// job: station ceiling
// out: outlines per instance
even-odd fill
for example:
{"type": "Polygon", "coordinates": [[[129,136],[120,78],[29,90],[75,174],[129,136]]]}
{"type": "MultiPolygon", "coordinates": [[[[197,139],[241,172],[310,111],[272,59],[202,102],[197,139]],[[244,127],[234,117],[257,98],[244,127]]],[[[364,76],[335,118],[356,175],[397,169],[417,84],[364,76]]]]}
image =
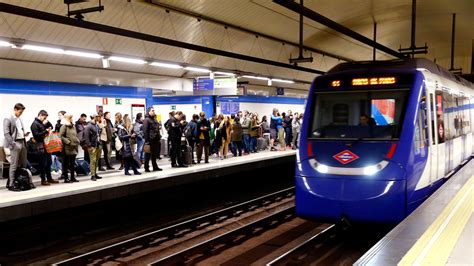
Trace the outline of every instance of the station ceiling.
{"type": "MultiPolygon", "coordinates": [[[[298,56],[298,47],[290,43],[299,43],[299,15],[269,0],[115,0],[102,0],[105,11],[86,14],[84,20],[226,51],[286,63],[290,57],[298,56]]],[[[148,58],[258,74],[263,76],[305,81],[311,81],[317,74],[281,67],[268,65],[124,37],[0,12],[0,37],[22,39],[32,42],[104,52],[141,58],[148,58]]],[[[456,13],[455,68],[462,68],[463,73],[470,73],[474,34],[474,2],[470,0],[447,1],[443,0],[417,0],[416,46],[428,45],[428,54],[416,56],[430,58],[446,68],[450,68],[451,29],[452,13],[456,13]]],[[[347,0],[332,1],[322,0],[306,0],[303,5],[338,23],[369,38],[373,37],[373,23],[377,22],[377,42],[394,50],[410,46],[411,12],[412,0],[373,0],[369,1],[347,0]]],[[[372,48],[309,19],[304,18],[304,45],[309,48],[303,55],[314,57],[314,62],[298,64],[302,67],[324,71],[345,60],[372,60],[372,48]],[[314,51],[322,51],[324,55],[314,51]]],[[[9,60],[78,66],[93,69],[102,69],[102,62],[97,60],[0,47],[0,58],[9,60]]],[[[135,65],[113,62],[110,69],[162,76],[191,77],[197,75],[188,71],[159,68],[147,65],[135,65]]],[[[0,2],[65,16],[68,7],[60,0],[27,1],[23,0],[4,0],[0,2]]],[[[86,3],[73,5],[75,9],[96,6],[98,1],[92,0],[86,3]]],[[[303,90],[309,88],[308,84],[285,84],[284,86],[303,90]]],[[[382,52],[377,52],[376,57],[381,60],[395,58],[382,52]]],[[[263,81],[250,81],[258,83],[263,81]]]]}

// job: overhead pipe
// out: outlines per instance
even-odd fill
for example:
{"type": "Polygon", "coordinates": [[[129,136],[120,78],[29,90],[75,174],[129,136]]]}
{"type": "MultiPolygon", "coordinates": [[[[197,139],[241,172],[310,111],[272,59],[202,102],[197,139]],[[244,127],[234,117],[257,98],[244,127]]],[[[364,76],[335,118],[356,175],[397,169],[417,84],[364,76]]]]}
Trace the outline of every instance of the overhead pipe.
{"type": "MultiPolygon", "coordinates": [[[[373,35],[374,40],[372,41],[376,42],[377,34],[377,24],[378,23],[374,22],[373,35]]],[[[376,61],[376,49],[377,48],[373,47],[373,61],[376,61]]]]}
{"type": "Polygon", "coordinates": [[[452,27],[451,44],[451,60],[450,71],[454,70],[454,57],[455,33],[455,29],[456,15],[454,12],[452,15],[452,27]]]}
{"type": "Polygon", "coordinates": [[[340,24],[325,17],[318,13],[291,0],[274,0],[272,1],[280,5],[297,13],[303,14],[306,17],[324,25],[334,30],[352,38],[370,46],[374,47],[383,52],[398,58],[405,58],[405,56],[394,50],[379,43],[375,42],[364,36],[340,24]]]}
{"type": "Polygon", "coordinates": [[[413,59],[415,54],[414,51],[416,47],[415,35],[416,31],[416,0],[412,0],[412,8],[411,27],[411,43],[410,47],[412,50],[412,57],[413,59]]]}
{"type": "Polygon", "coordinates": [[[326,72],[318,70],[307,68],[270,60],[221,50],[193,44],[170,39],[143,33],[119,28],[101,24],[64,17],[59,15],[36,10],[14,5],[4,3],[0,3],[0,12],[22,16],[66,25],[76,27],[83,28],[125,37],[162,44],[186,49],[233,58],[241,60],[270,65],[295,70],[317,74],[323,74],[326,72]]]}
{"type": "MultiPolygon", "coordinates": [[[[269,35],[236,25],[197,13],[187,10],[182,9],[166,4],[159,2],[155,2],[151,0],[142,0],[151,5],[188,16],[195,18],[199,20],[207,21],[213,23],[244,32],[278,42],[291,45],[295,47],[299,47],[298,43],[293,42],[269,35]]],[[[333,58],[339,60],[350,62],[355,60],[342,56],[338,55],[325,51],[312,47],[303,45],[304,50],[312,52],[333,58]]]]}

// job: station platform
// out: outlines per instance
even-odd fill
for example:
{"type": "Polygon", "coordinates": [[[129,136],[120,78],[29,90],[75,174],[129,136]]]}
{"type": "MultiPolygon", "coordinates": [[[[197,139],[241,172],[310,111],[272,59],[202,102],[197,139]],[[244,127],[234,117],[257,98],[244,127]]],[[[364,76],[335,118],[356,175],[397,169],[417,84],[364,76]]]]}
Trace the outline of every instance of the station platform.
{"type": "Polygon", "coordinates": [[[192,183],[240,172],[243,168],[247,169],[256,169],[269,167],[296,160],[295,150],[274,152],[264,151],[246,156],[238,157],[233,157],[223,160],[210,156],[210,164],[201,163],[185,168],[172,168],[168,156],[157,162],[162,171],[146,173],[141,169],[142,175],[125,176],[123,171],[113,171],[112,173],[98,172],[103,179],[91,181],[89,176],[80,176],[76,178],[81,182],[75,183],[63,183],[46,186],[39,185],[39,177],[35,176],[34,181],[38,188],[32,190],[20,192],[11,192],[5,188],[6,180],[0,180],[0,222],[17,219],[79,206],[141,193],[159,189],[192,183]]]}
{"type": "Polygon", "coordinates": [[[474,218],[473,214],[474,208],[474,160],[471,159],[427,200],[376,244],[357,261],[354,265],[474,265],[474,218]]]}

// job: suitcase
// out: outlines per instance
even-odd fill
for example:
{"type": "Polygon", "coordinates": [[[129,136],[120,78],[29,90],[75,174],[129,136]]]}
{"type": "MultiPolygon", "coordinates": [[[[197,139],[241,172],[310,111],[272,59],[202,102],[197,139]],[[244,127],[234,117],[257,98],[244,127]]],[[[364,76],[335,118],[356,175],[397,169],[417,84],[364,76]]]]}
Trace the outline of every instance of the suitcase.
{"type": "Polygon", "coordinates": [[[262,137],[257,139],[257,149],[260,150],[266,150],[268,146],[267,143],[266,139],[262,137]]]}
{"type": "Polygon", "coordinates": [[[183,163],[187,165],[192,165],[192,148],[188,145],[181,147],[181,154],[183,163]]]}
{"type": "Polygon", "coordinates": [[[168,154],[169,149],[168,146],[168,140],[166,139],[161,139],[160,142],[161,146],[160,151],[160,155],[167,156],[168,154]]]}
{"type": "Polygon", "coordinates": [[[76,160],[75,163],[75,171],[77,175],[87,175],[91,172],[90,171],[89,163],[83,160],[76,160]]]}

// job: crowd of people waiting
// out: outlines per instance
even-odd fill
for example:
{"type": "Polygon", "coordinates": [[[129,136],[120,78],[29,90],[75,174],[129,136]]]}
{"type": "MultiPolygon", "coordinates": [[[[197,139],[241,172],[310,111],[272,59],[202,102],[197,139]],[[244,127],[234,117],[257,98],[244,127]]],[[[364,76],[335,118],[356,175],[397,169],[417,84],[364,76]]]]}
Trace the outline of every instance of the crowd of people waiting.
{"type": "MultiPolygon", "coordinates": [[[[80,147],[84,150],[84,157],[92,182],[102,178],[97,172],[112,170],[112,152],[116,149],[116,159],[121,162],[119,170],[123,170],[126,176],[131,169],[135,175],[140,175],[139,169],[143,163],[145,172],[162,171],[156,161],[162,159],[161,155],[169,155],[172,167],[187,167],[191,164],[201,163],[204,155],[204,163],[209,163],[209,157],[214,154],[221,159],[226,159],[230,151],[235,156],[247,155],[268,148],[276,152],[279,143],[279,150],[296,149],[303,114],[289,112],[280,114],[275,107],[269,120],[265,115],[260,119],[257,113],[251,113],[245,110],[229,116],[220,114],[208,120],[204,112],[196,113],[188,122],[182,111],[170,112],[169,118],[163,125],[157,120],[154,108],[149,106],[145,115],[137,113],[134,125],[128,114],[116,113],[113,124],[110,112],[92,114],[88,122],[85,113],[74,123],[72,114],[60,110],[57,122],[54,126],[48,120],[49,114],[44,110],[40,111],[31,126],[32,139],[26,140],[30,133],[25,130],[21,116],[26,106],[17,102],[11,116],[4,119],[4,147],[10,150],[10,164],[7,188],[13,191],[21,191],[14,179],[18,177],[17,170],[31,167],[27,154],[30,149],[36,154],[37,166],[42,185],[46,186],[60,182],[52,177],[51,170],[55,158],[62,162],[61,178],[66,183],[80,182],[75,178],[78,165],[76,158],[80,147]],[[61,150],[51,154],[45,147],[45,139],[54,133],[61,139],[61,150]],[[167,132],[167,139],[162,139],[163,131],[167,132]],[[102,165],[101,156],[106,165],[102,165]]],[[[35,187],[30,176],[29,180],[31,189],[35,187]]]]}

